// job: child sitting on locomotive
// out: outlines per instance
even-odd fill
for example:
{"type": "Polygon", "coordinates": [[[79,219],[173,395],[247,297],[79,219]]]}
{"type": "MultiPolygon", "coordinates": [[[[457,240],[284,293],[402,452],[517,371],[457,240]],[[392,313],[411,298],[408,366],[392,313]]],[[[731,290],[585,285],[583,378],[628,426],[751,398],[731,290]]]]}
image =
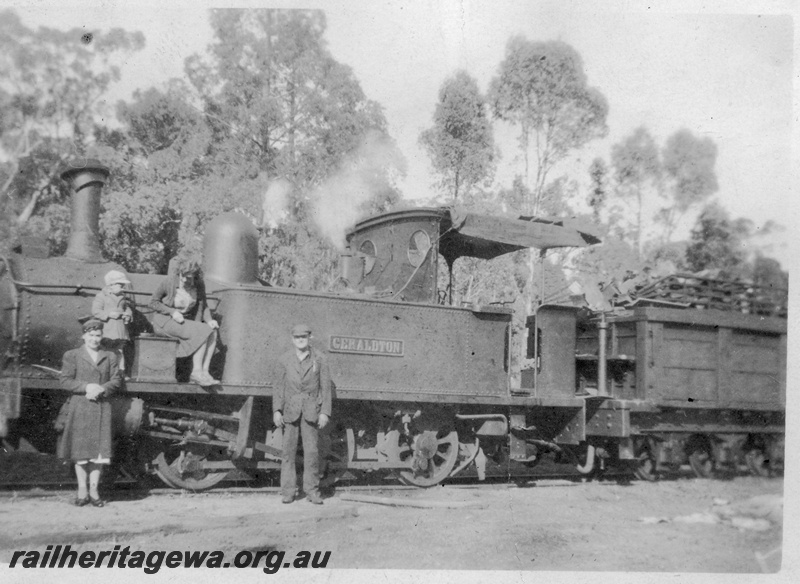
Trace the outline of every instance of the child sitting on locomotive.
{"type": "Polygon", "coordinates": [[[177,357],[192,356],[192,370],[189,380],[203,387],[218,385],[219,381],[213,378],[209,372],[210,363],[216,344],[218,324],[213,318],[206,300],[205,290],[198,263],[186,258],[173,258],[170,262],[167,276],[159,285],[153,294],[149,305],[155,312],[152,319],[153,327],[155,332],[178,340],[177,357]]]}
{"type": "Polygon", "coordinates": [[[128,350],[130,338],[128,327],[133,318],[132,304],[124,291],[124,287],[131,284],[126,274],[117,270],[112,270],[104,275],[105,287],[95,296],[92,306],[92,316],[103,322],[102,340],[102,348],[116,352],[119,358],[119,367],[124,372],[126,363],[125,354],[128,350]]]}

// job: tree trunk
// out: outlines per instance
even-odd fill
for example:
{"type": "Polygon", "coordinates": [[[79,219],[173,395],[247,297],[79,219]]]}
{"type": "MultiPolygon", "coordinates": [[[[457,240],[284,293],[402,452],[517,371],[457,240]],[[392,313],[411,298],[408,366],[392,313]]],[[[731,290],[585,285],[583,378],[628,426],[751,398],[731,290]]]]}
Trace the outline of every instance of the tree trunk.
{"type": "Polygon", "coordinates": [[[638,212],[637,225],[636,246],[637,260],[641,260],[642,250],[642,246],[641,242],[642,238],[642,198],[641,187],[640,185],[637,191],[638,212]]]}
{"type": "Polygon", "coordinates": [[[24,225],[30,218],[34,212],[39,199],[52,182],[54,174],[62,163],[60,160],[48,169],[45,174],[38,184],[36,188],[33,192],[30,199],[23,210],[17,218],[16,222],[18,226],[24,225]]]}
{"type": "Polygon", "coordinates": [[[18,226],[24,225],[30,218],[32,216],[39,198],[43,192],[43,189],[38,189],[32,194],[31,198],[25,207],[16,220],[18,226]]]}

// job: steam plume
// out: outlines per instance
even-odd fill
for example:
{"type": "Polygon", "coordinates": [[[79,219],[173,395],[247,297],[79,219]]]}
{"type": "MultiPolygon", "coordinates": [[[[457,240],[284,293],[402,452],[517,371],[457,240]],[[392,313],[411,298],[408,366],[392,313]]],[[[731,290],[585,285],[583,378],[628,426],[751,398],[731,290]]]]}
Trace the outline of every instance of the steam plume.
{"type": "Polygon", "coordinates": [[[402,164],[395,146],[377,131],[367,135],[360,147],[343,164],[339,172],[324,182],[311,193],[311,216],[321,233],[340,249],[344,247],[346,230],[368,211],[369,203],[380,190],[387,188],[385,177],[391,173],[387,169],[400,168],[402,164]]]}
{"type": "Polygon", "coordinates": [[[284,179],[270,180],[270,182],[263,196],[261,225],[275,228],[286,215],[286,208],[288,200],[288,196],[291,190],[291,184],[284,179]]]}

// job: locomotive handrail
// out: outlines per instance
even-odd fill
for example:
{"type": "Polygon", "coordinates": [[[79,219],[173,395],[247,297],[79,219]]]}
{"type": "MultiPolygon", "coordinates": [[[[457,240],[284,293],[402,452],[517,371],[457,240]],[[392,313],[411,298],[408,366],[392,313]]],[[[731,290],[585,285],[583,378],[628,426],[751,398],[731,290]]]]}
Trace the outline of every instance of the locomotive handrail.
{"type": "Polygon", "coordinates": [[[85,286],[81,284],[73,285],[75,284],[43,284],[33,283],[15,280],[11,281],[18,287],[25,290],[33,292],[37,289],[68,289],[75,288],[75,294],[84,290],[89,291],[100,291],[102,288],[95,286],[85,286]]]}
{"type": "Polygon", "coordinates": [[[388,300],[393,300],[399,296],[408,286],[411,282],[414,277],[425,263],[424,259],[426,259],[432,248],[431,246],[426,252],[425,257],[421,263],[416,267],[403,286],[395,293],[388,300]]]}
{"type": "MultiPolygon", "coordinates": [[[[85,286],[81,284],[74,285],[62,284],[44,284],[27,282],[16,280],[12,277],[10,281],[15,285],[15,295],[18,289],[27,291],[31,293],[48,293],[44,290],[56,290],[73,289],[75,295],[83,292],[90,293],[96,293],[103,289],[97,286],[85,286]]],[[[134,290],[124,290],[125,295],[142,296],[151,296],[153,292],[134,290]]],[[[144,313],[148,311],[146,304],[137,305],[137,310],[144,313]]],[[[215,301],[218,306],[219,298],[213,295],[207,295],[207,301],[215,301]]],[[[6,261],[4,257],[0,257],[0,261],[6,261]]],[[[18,301],[14,307],[18,306],[18,301]]]]}
{"type": "Polygon", "coordinates": [[[42,365],[34,364],[29,365],[34,368],[40,369],[48,373],[54,374],[55,375],[60,376],[61,372],[62,371],[42,365]]]}

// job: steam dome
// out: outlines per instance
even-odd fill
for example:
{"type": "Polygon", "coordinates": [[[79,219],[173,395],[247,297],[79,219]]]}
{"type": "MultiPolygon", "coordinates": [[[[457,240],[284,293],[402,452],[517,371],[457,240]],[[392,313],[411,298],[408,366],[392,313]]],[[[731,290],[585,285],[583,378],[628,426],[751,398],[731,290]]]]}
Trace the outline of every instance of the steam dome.
{"type": "Polygon", "coordinates": [[[204,243],[204,276],[220,282],[251,285],[258,285],[258,231],[250,220],[241,213],[229,212],[218,216],[207,225],[204,243]]]}

